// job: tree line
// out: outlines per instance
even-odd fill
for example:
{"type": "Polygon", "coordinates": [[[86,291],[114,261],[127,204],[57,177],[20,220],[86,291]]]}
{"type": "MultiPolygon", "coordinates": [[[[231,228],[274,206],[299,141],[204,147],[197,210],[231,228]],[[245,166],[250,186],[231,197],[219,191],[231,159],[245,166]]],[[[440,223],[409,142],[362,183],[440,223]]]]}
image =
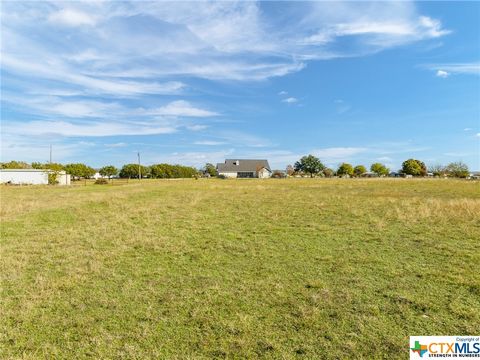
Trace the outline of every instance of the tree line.
{"type": "MultiPolygon", "coordinates": [[[[146,166],[135,164],[127,164],[119,169],[112,165],[108,165],[103,167],[98,170],[99,174],[104,177],[110,178],[118,176],[121,178],[138,178],[139,174],[143,178],[190,178],[199,174],[199,171],[193,167],[179,165],[163,164],[155,164],[150,166],[146,166]]],[[[7,169],[45,169],[52,170],[56,172],[63,171],[75,178],[90,178],[94,176],[97,170],[83,163],[71,163],[67,164],[53,163],[44,163],[34,162],[30,164],[22,161],[9,161],[11,162],[0,163],[0,168],[7,169]]]]}
{"type": "MultiPolygon", "coordinates": [[[[217,176],[216,166],[208,162],[201,170],[188,166],[167,164],[163,163],[145,166],[132,163],[124,165],[120,170],[112,165],[105,166],[98,170],[99,174],[109,179],[113,177],[128,178],[150,178],[164,179],[173,178],[189,178],[201,175],[217,176]]],[[[354,165],[342,162],[336,170],[326,167],[315,155],[308,155],[303,157],[292,166],[287,166],[286,172],[288,176],[301,175],[306,175],[311,177],[320,176],[328,177],[339,176],[362,177],[367,173],[367,168],[363,165],[354,165]]],[[[468,177],[470,173],[468,166],[462,162],[453,162],[445,166],[441,165],[434,165],[428,168],[423,161],[415,159],[407,159],[402,164],[402,168],[396,173],[400,175],[425,176],[430,173],[434,176],[440,177],[444,176],[462,178],[468,177]]],[[[22,161],[11,161],[0,164],[0,168],[9,169],[49,169],[56,172],[65,171],[75,179],[94,177],[97,170],[83,163],[73,163],[67,164],[34,162],[30,164],[22,161]]],[[[370,165],[370,171],[380,177],[390,175],[390,169],[383,164],[378,162],[370,165]]],[[[273,176],[277,178],[281,175],[274,172],[273,176]]]]}
{"type": "MultiPolygon", "coordinates": [[[[329,177],[334,176],[342,176],[359,177],[364,176],[367,172],[367,168],[363,165],[358,165],[354,166],[348,163],[343,163],[335,170],[327,167],[322,163],[320,159],[312,155],[308,155],[303,157],[292,166],[287,166],[287,174],[291,176],[296,174],[309,175],[310,177],[321,176],[329,177]]],[[[469,177],[470,173],[467,165],[462,162],[452,162],[446,166],[438,165],[434,165],[428,169],[424,162],[416,159],[407,159],[402,164],[402,168],[396,173],[400,175],[407,175],[424,177],[430,173],[434,176],[445,176],[463,178],[469,177]]],[[[390,175],[390,169],[383,164],[378,162],[370,165],[370,171],[380,177],[390,175]]]]}

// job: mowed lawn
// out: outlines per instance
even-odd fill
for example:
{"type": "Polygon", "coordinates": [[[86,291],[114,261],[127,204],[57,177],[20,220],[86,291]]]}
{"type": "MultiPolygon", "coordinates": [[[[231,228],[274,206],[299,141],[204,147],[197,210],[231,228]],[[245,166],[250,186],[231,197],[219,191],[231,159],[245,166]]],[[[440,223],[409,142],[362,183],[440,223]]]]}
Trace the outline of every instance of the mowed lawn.
{"type": "Polygon", "coordinates": [[[83,187],[1,187],[1,232],[0,359],[99,359],[306,358],[408,358],[409,335],[478,335],[480,331],[480,182],[449,180],[380,179],[193,180],[135,182],[122,186],[91,185],[83,187]]]}

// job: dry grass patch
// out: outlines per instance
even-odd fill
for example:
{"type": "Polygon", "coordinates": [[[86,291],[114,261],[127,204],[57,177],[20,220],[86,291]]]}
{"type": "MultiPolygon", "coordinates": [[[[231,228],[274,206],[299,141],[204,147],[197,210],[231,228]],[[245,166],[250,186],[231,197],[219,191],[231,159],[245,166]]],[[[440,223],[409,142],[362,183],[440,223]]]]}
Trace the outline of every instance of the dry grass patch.
{"type": "Polygon", "coordinates": [[[91,186],[71,188],[2,187],[2,221],[0,249],[2,290],[0,296],[0,358],[349,358],[354,357],[375,358],[407,356],[409,334],[474,334],[480,331],[480,277],[476,267],[480,261],[479,184],[465,181],[346,179],[313,179],[224,181],[212,179],[179,181],[144,181],[123,186],[91,186]]]}

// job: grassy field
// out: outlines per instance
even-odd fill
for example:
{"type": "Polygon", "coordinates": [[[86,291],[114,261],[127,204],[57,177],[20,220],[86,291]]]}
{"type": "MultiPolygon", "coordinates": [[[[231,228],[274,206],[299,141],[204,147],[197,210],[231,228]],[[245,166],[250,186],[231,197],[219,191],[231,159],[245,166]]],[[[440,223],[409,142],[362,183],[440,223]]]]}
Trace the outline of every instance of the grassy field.
{"type": "Polygon", "coordinates": [[[479,335],[480,328],[480,182],[452,180],[369,179],[213,180],[150,181],[132,182],[125,186],[33,187],[1,187],[1,233],[0,358],[48,359],[249,358],[333,358],[408,358],[408,335],[479,335]]]}

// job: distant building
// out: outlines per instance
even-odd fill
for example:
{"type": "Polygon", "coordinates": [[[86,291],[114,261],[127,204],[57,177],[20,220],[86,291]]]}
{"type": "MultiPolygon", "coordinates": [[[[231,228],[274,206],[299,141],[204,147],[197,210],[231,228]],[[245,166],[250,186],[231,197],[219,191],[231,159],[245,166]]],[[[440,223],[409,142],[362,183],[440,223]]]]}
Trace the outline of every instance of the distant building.
{"type": "Polygon", "coordinates": [[[95,171],[97,172],[90,178],[92,178],[96,180],[102,178],[108,179],[108,176],[104,176],[99,173],[99,171],[95,171]]]}
{"type": "Polygon", "coordinates": [[[469,174],[469,178],[471,179],[480,180],[480,172],[473,172],[469,174]]]}
{"type": "MultiPolygon", "coordinates": [[[[48,185],[48,177],[49,173],[53,173],[53,170],[39,169],[0,169],[0,183],[22,185],[48,185]]],[[[63,171],[57,172],[56,180],[59,185],[70,185],[70,175],[63,171]]]]}
{"type": "Polygon", "coordinates": [[[224,163],[217,163],[217,171],[219,176],[223,176],[229,178],[270,178],[272,174],[269,164],[267,160],[241,159],[226,159],[224,163]]]}

